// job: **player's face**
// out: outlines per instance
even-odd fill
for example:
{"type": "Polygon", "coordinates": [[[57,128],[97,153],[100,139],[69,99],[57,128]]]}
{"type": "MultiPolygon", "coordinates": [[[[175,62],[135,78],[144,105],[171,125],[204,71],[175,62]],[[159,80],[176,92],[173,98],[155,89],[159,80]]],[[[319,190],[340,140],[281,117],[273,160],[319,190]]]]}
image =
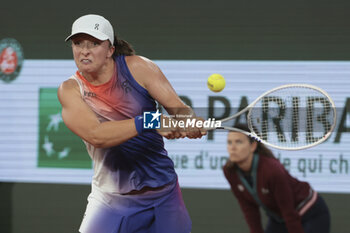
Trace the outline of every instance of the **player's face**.
{"type": "Polygon", "coordinates": [[[238,164],[243,163],[251,159],[255,150],[256,146],[256,142],[251,143],[248,137],[245,135],[241,133],[237,132],[230,132],[228,133],[227,142],[227,150],[229,154],[229,160],[233,162],[238,164]]]}
{"type": "Polygon", "coordinates": [[[103,41],[99,40],[89,35],[85,34],[78,34],[72,38],[72,44],[73,56],[76,64],[79,70],[84,73],[98,73],[106,65],[108,60],[112,55],[114,51],[114,47],[110,46],[109,40],[103,41]]]}

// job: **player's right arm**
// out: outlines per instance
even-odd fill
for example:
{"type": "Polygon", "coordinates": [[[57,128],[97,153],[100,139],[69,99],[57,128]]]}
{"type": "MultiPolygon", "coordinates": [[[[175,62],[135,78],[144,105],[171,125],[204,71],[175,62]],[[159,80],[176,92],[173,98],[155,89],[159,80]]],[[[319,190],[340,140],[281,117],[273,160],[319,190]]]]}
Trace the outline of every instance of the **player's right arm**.
{"type": "Polygon", "coordinates": [[[96,147],[103,148],[118,145],[138,135],[133,118],[131,119],[119,121],[109,121],[101,123],[98,119],[96,115],[84,101],[81,96],[78,84],[75,80],[67,80],[61,84],[58,90],[58,97],[62,107],[62,117],[64,122],[69,129],[84,140],[96,147]]]}

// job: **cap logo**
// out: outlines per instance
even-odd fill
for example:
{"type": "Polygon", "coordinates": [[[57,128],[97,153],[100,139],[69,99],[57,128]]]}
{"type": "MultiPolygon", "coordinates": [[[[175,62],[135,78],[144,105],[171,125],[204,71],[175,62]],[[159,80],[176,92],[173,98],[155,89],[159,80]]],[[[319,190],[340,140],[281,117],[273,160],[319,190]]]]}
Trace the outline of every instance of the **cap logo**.
{"type": "Polygon", "coordinates": [[[95,29],[94,27],[95,30],[99,30],[99,24],[97,22],[95,25],[95,29]]]}

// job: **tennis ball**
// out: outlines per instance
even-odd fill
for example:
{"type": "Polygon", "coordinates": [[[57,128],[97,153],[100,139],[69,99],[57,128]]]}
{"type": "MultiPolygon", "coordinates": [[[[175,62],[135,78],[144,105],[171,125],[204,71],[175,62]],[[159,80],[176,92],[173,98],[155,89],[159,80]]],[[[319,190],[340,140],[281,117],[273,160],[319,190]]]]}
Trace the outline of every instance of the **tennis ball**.
{"type": "Polygon", "coordinates": [[[225,87],[225,80],[223,76],[219,74],[213,74],[208,77],[207,85],[210,90],[214,92],[218,92],[222,91],[225,87]]]}

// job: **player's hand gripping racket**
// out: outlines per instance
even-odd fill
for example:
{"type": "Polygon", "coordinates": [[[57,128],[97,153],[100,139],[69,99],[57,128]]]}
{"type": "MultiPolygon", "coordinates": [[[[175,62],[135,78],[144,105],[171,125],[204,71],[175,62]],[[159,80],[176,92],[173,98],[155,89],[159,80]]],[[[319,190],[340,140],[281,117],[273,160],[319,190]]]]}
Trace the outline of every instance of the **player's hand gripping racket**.
{"type": "Polygon", "coordinates": [[[325,91],[315,86],[306,84],[290,84],[277,87],[264,93],[244,109],[229,117],[219,120],[223,123],[229,121],[243,113],[247,113],[247,123],[251,132],[246,132],[240,129],[228,126],[217,127],[214,129],[224,129],[243,133],[267,145],[278,149],[289,150],[296,150],[309,148],[319,144],[326,140],[330,135],[336,124],[336,109],[333,101],[325,91]]]}

